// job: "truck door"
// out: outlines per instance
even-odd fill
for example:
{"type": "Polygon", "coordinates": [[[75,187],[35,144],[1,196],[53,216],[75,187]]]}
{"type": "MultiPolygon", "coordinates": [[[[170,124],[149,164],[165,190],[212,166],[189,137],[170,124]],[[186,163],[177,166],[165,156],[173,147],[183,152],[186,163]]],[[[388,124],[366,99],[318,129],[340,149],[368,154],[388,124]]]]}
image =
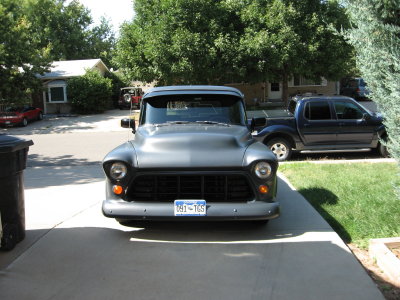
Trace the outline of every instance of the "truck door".
{"type": "Polygon", "coordinates": [[[349,144],[358,145],[370,145],[374,136],[375,129],[376,125],[363,118],[364,114],[367,113],[363,108],[352,102],[343,100],[345,101],[335,101],[334,106],[339,125],[338,131],[337,142],[338,145],[351,145],[349,144]]]}
{"type": "Polygon", "coordinates": [[[305,145],[316,145],[314,146],[323,145],[336,145],[338,124],[337,123],[336,118],[332,118],[332,108],[329,101],[309,101],[304,105],[303,115],[298,117],[298,124],[299,132],[303,140],[305,145]]]}

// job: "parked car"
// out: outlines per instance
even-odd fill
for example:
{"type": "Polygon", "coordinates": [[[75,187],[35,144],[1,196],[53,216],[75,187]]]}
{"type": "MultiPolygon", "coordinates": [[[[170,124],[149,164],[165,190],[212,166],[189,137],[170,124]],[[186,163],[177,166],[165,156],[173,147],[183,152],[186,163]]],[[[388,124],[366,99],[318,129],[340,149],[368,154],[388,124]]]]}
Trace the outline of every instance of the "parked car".
{"type": "Polygon", "coordinates": [[[279,117],[276,111],[274,117],[267,118],[267,123],[265,127],[258,128],[254,135],[256,139],[268,146],[277,157],[280,162],[289,159],[293,151],[305,153],[345,152],[368,151],[376,148],[382,156],[388,156],[387,149],[381,141],[387,139],[387,133],[380,114],[370,112],[360,104],[351,98],[340,96],[331,97],[318,96],[314,97],[296,97],[290,101],[288,110],[282,111],[279,117]]]}
{"type": "Polygon", "coordinates": [[[43,114],[42,109],[29,106],[25,107],[12,107],[6,108],[4,112],[0,112],[0,125],[7,126],[17,125],[26,126],[28,125],[28,122],[36,120],[43,120],[43,114]]]}
{"type": "Polygon", "coordinates": [[[341,95],[347,96],[357,100],[366,100],[368,97],[370,92],[368,88],[367,83],[362,79],[364,78],[349,78],[351,79],[344,80],[341,87],[340,92],[341,95]]]}
{"type": "Polygon", "coordinates": [[[127,109],[139,109],[140,107],[142,97],[144,93],[142,89],[141,88],[133,87],[125,87],[120,89],[120,93],[118,103],[118,108],[122,109],[126,108],[127,109]]]}
{"type": "Polygon", "coordinates": [[[260,126],[265,123],[265,118],[253,120],[251,125],[247,124],[243,93],[234,88],[213,86],[175,86],[154,88],[144,95],[137,130],[135,120],[125,119],[121,121],[122,127],[132,128],[135,137],[110,152],[103,160],[103,168],[106,175],[106,198],[103,202],[102,209],[104,215],[116,219],[122,223],[128,220],[249,220],[264,222],[279,216],[279,204],[276,200],[278,163],[276,157],[266,146],[252,138],[251,131],[255,125],[260,126]]]}

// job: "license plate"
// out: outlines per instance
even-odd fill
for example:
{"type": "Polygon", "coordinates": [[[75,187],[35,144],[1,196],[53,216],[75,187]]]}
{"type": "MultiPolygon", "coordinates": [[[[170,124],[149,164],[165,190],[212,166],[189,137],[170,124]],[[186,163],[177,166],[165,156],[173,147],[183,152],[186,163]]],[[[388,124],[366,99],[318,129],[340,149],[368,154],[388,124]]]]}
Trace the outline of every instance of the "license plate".
{"type": "Polygon", "coordinates": [[[177,216],[205,216],[206,214],[206,201],[204,200],[175,200],[174,203],[174,215],[177,216]]]}

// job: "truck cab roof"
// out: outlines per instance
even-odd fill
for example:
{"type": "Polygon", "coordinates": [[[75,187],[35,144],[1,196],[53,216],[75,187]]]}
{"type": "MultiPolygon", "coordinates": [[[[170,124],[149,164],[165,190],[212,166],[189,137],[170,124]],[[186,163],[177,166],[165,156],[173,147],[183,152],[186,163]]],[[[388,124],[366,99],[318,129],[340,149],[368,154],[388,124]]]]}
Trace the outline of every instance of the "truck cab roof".
{"type": "Polygon", "coordinates": [[[244,98],[243,93],[239,90],[235,88],[226,86],[197,85],[193,85],[189,86],[169,86],[157,87],[153,88],[143,95],[143,99],[158,96],[168,95],[187,94],[221,94],[230,95],[242,98],[244,98]]]}

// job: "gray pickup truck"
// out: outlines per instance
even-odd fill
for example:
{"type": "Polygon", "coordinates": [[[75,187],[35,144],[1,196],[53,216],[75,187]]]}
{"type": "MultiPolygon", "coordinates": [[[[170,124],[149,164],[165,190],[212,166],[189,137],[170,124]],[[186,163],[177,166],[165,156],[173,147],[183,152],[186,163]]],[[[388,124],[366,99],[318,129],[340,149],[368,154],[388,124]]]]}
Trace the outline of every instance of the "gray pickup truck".
{"type": "Polygon", "coordinates": [[[369,151],[376,148],[383,157],[389,156],[383,141],[388,137],[380,114],[373,113],[351,98],[342,96],[327,97],[323,96],[314,96],[312,97],[298,97],[291,100],[286,111],[280,111],[267,118],[266,126],[258,128],[253,134],[256,139],[268,146],[277,157],[280,162],[289,159],[294,151],[305,153],[344,152],[369,151]]]}
{"type": "Polygon", "coordinates": [[[276,201],[278,164],[275,155],[264,145],[256,141],[251,134],[255,126],[265,125],[265,119],[255,120],[248,126],[243,95],[239,90],[230,87],[210,86],[172,86],[154,88],[143,96],[138,127],[134,120],[124,119],[120,125],[133,129],[134,138],[111,151],[104,159],[103,166],[106,177],[106,198],[103,202],[103,212],[105,216],[117,219],[121,224],[131,220],[168,220],[181,221],[234,220],[246,220],[258,223],[264,223],[279,216],[280,206],[276,201]]]}

